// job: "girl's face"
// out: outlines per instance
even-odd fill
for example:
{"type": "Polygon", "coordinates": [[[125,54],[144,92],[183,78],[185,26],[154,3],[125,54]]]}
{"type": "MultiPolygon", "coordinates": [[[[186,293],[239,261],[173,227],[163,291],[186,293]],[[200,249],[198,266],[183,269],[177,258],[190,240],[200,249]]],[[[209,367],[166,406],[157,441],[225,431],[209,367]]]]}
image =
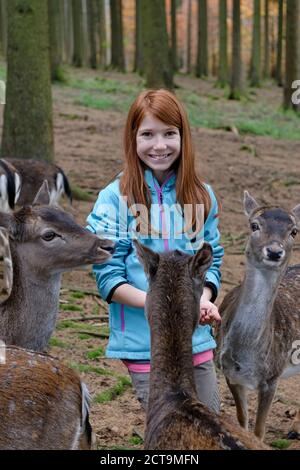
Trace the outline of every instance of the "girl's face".
{"type": "Polygon", "coordinates": [[[179,130],[177,127],[169,126],[148,113],[143,120],[137,132],[136,141],[138,157],[152,170],[154,175],[161,184],[165,178],[174,162],[177,160],[181,152],[181,138],[179,130]]]}

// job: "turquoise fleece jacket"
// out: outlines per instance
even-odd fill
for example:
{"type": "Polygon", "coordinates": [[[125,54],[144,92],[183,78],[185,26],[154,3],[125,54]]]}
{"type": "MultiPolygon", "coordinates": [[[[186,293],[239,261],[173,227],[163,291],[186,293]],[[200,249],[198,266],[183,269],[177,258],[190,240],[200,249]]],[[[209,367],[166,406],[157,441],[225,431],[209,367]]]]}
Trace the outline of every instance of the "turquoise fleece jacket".
{"type": "MultiPolygon", "coordinates": [[[[191,229],[182,234],[182,228],[188,226],[185,213],[185,223],[183,223],[183,216],[181,208],[176,202],[176,192],[175,188],[176,178],[176,173],[171,171],[161,187],[150,170],[145,170],[145,179],[150,191],[152,203],[151,210],[151,226],[156,228],[151,236],[140,235],[136,230],[137,220],[127,208],[126,200],[121,196],[119,186],[120,176],[101,191],[93,209],[87,220],[89,230],[103,237],[112,239],[116,244],[115,251],[111,259],[106,263],[93,266],[99,292],[102,298],[109,302],[109,319],[110,335],[106,353],[107,357],[134,360],[150,360],[150,332],[148,323],[143,309],[131,307],[111,301],[113,293],[118,286],[127,283],[146,292],[148,287],[148,282],[142,266],[138,260],[132,241],[132,237],[138,237],[141,242],[153,250],[159,252],[176,249],[193,254],[201,246],[203,239],[210,244],[213,250],[213,263],[206,275],[206,284],[213,290],[213,300],[217,295],[220,284],[220,267],[224,251],[219,243],[220,235],[218,229],[218,208],[215,196],[210,186],[206,184],[211,200],[211,208],[202,230],[195,237],[191,229]]],[[[201,326],[199,325],[193,335],[193,354],[203,352],[216,347],[209,325],[201,326]]]]}

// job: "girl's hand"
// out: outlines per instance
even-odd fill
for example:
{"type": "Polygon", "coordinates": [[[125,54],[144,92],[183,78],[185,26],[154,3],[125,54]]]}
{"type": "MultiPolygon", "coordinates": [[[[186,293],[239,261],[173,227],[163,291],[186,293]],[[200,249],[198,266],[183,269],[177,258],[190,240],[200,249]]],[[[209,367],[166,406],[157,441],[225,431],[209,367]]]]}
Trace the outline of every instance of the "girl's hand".
{"type": "Polygon", "coordinates": [[[221,319],[217,306],[208,300],[206,299],[202,299],[201,297],[200,306],[200,314],[199,323],[202,325],[209,324],[211,324],[215,321],[220,323],[221,319]]]}

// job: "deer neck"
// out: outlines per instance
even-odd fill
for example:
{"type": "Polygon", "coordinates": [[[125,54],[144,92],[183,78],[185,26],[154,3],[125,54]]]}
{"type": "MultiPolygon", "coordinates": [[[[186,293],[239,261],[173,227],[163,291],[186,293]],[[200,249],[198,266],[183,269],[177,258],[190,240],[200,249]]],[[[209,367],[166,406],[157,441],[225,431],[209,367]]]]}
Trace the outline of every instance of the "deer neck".
{"type": "Polygon", "coordinates": [[[44,350],[47,346],[55,325],[58,309],[61,274],[50,275],[45,273],[45,268],[41,265],[38,271],[31,269],[23,255],[13,246],[11,246],[11,253],[13,265],[13,285],[11,293],[7,300],[1,305],[2,315],[7,318],[8,334],[8,339],[9,343],[35,350],[44,350]]]}
{"type": "Polygon", "coordinates": [[[169,395],[170,399],[179,391],[188,395],[195,395],[195,387],[193,371],[192,342],[193,326],[189,312],[180,311],[180,306],[178,306],[171,312],[160,308],[152,314],[152,322],[154,326],[151,330],[151,371],[150,392],[149,401],[155,403],[161,396],[169,395]]]}
{"type": "Polygon", "coordinates": [[[243,280],[237,305],[237,314],[233,323],[239,322],[239,328],[246,330],[248,339],[251,343],[253,335],[256,339],[262,333],[266,324],[270,324],[271,318],[271,314],[279,285],[285,271],[285,267],[280,270],[262,269],[254,266],[247,262],[245,276],[243,280]]]}

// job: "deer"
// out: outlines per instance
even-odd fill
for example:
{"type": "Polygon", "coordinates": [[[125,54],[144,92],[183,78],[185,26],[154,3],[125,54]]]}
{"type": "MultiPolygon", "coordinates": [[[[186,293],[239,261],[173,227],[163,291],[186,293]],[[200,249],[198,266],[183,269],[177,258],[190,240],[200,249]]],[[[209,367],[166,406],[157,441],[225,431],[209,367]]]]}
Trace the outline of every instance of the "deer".
{"type": "Polygon", "coordinates": [[[0,450],[56,450],[60,449],[77,450],[87,450],[91,449],[93,442],[92,428],[89,422],[89,407],[90,397],[86,386],[75,372],[60,361],[48,355],[8,345],[4,350],[5,354],[5,361],[0,363],[0,450]]]}
{"type": "Polygon", "coordinates": [[[192,347],[192,335],[199,322],[199,308],[206,272],[212,261],[212,250],[208,242],[192,256],[179,250],[157,253],[135,240],[134,244],[139,259],[149,280],[149,286],[146,297],[145,312],[150,325],[151,345],[151,364],[149,398],[147,410],[145,438],[144,444],[146,450],[183,450],[204,449],[209,450],[250,449],[268,449],[265,445],[230,420],[215,413],[200,402],[197,397],[193,370],[192,347]]]}
{"type": "MultiPolygon", "coordinates": [[[[31,204],[38,190],[46,178],[48,182],[50,193],[50,204],[56,204],[64,193],[72,205],[72,194],[69,182],[62,168],[54,164],[39,160],[10,158],[12,159],[0,159],[0,210],[4,212],[12,212],[16,204],[22,206],[31,204]]],[[[1,252],[4,262],[4,286],[3,291],[9,294],[12,287],[12,266],[8,240],[5,231],[1,231],[0,236],[0,242],[1,252]]]]}
{"type": "Polygon", "coordinates": [[[25,206],[12,214],[0,212],[0,226],[5,228],[8,232],[13,269],[13,282],[11,294],[0,305],[0,339],[9,345],[14,345],[37,351],[42,351],[47,348],[48,342],[55,326],[58,310],[61,276],[63,272],[85,265],[103,263],[109,259],[114,249],[114,243],[106,239],[101,239],[96,235],[78,225],[70,214],[57,207],[49,206],[50,198],[47,181],[45,180],[31,206],[25,206]]]}
{"type": "Polygon", "coordinates": [[[300,336],[300,265],[288,266],[300,222],[300,205],[295,206],[292,211],[287,211],[280,207],[269,205],[261,205],[245,190],[244,197],[244,209],[250,225],[250,233],[245,252],[246,257],[245,274],[241,284],[231,290],[225,297],[220,307],[222,320],[218,335],[219,362],[235,402],[238,421],[243,428],[248,429],[247,390],[256,390],[258,394],[258,403],[254,433],[260,440],[264,439],[267,418],[276,390],[279,379],[286,378],[300,373],[300,360],[296,357],[300,336]]]}

